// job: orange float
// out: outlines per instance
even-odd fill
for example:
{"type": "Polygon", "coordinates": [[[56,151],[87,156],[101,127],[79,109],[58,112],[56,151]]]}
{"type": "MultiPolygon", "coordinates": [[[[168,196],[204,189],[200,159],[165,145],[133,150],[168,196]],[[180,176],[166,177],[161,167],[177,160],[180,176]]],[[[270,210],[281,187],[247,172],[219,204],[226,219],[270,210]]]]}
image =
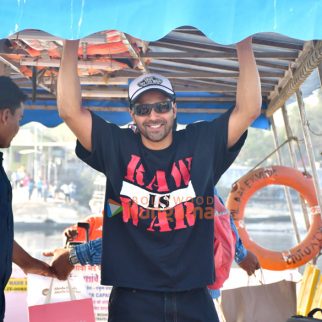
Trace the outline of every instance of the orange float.
{"type": "MultiPolygon", "coordinates": [[[[92,215],[85,218],[84,222],[89,224],[88,239],[90,240],[94,240],[100,238],[102,238],[103,220],[103,215],[101,214],[99,215],[92,215]]],[[[74,225],[69,227],[64,230],[64,235],[69,230],[76,230],[77,232],[77,236],[72,239],[73,242],[86,242],[86,230],[76,225],[74,225]]]]}
{"type": "Polygon", "coordinates": [[[240,236],[245,247],[251,251],[258,257],[261,267],[270,270],[284,270],[298,267],[305,264],[319,254],[322,247],[322,229],[321,212],[319,208],[312,177],[306,173],[303,173],[293,168],[282,166],[271,166],[273,167],[260,168],[250,172],[238,180],[233,186],[227,200],[227,207],[230,211],[233,217],[240,236]],[[250,237],[244,224],[244,213],[247,202],[252,195],[260,189],[269,185],[282,185],[290,187],[299,192],[310,208],[311,216],[311,223],[307,234],[304,240],[294,247],[288,250],[282,251],[273,251],[262,247],[254,242],[250,237]]]}

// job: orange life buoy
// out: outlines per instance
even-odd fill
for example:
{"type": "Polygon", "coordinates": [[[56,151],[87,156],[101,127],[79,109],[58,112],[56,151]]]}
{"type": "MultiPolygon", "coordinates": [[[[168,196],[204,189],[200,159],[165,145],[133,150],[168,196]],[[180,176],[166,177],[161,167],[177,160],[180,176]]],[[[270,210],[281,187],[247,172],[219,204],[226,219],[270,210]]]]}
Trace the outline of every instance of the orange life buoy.
{"type": "Polygon", "coordinates": [[[282,166],[271,166],[273,167],[262,168],[252,171],[241,178],[234,184],[227,200],[227,207],[230,211],[233,217],[240,236],[246,248],[253,252],[258,258],[262,268],[273,270],[284,270],[299,267],[318,255],[322,247],[322,229],[321,212],[319,208],[312,177],[293,168],[282,166]],[[249,236],[244,224],[244,212],[248,199],[258,190],[269,185],[282,185],[290,187],[298,191],[309,206],[311,211],[311,222],[309,230],[304,240],[294,247],[289,250],[283,251],[273,251],[262,247],[255,243],[249,236]]]}

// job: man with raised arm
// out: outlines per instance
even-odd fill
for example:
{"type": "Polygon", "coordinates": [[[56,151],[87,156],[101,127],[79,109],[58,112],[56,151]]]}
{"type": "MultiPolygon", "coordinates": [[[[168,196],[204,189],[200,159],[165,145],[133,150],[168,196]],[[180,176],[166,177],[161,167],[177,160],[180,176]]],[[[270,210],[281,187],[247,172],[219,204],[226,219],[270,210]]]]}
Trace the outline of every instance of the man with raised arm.
{"type": "MultiPolygon", "coordinates": [[[[105,215],[103,231],[102,270],[102,284],[114,286],[110,299],[109,322],[200,321],[204,322],[219,321],[212,300],[206,288],[214,279],[214,226],[213,219],[214,207],[213,188],[223,173],[235,159],[246,138],[246,130],[260,114],[261,100],[260,82],[250,38],[236,44],[240,69],[235,107],[213,121],[190,124],[184,130],[174,131],[177,109],[174,90],[169,80],[159,74],[145,74],[132,81],[129,87],[129,111],[137,130],[123,129],[102,119],[81,106],[81,93],[77,70],[78,41],[66,41],[58,80],[58,107],[60,115],[78,139],[76,153],[87,164],[108,176],[106,196],[122,206],[122,211],[114,216],[105,215]]],[[[55,250],[53,265],[59,278],[65,279],[75,263],[85,263],[80,245],[72,250],[55,250]]]]}

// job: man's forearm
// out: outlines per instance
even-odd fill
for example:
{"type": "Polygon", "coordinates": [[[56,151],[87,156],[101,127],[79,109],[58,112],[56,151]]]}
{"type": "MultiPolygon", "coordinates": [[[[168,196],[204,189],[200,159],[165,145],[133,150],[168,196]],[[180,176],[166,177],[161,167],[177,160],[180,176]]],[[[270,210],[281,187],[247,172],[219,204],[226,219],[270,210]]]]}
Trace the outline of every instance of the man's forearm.
{"type": "Polygon", "coordinates": [[[251,38],[248,38],[237,44],[237,53],[239,64],[239,75],[237,87],[236,107],[241,109],[251,118],[255,119],[259,115],[261,106],[261,90],[260,79],[254,55],[252,48],[252,42],[251,38]]]}
{"type": "Polygon", "coordinates": [[[48,264],[29,255],[19,244],[14,241],[13,246],[13,250],[12,261],[16,264],[23,270],[25,274],[31,273],[33,274],[37,274],[47,276],[54,276],[54,273],[52,269],[48,264]]]}
{"type": "Polygon", "coordinates": [[[13,250],[12,261],[20,267],[25,267],[32,258],[31,257],[18,243],[14,241],[13,246],[13,250]]]}
{"type": "Polygon", "coordinates": [[[81,92],[80,83],[77,70],[79,41],[77,40],[69,41],[71,40],[66,40],[64,45],[60,68],[59,70],[57,88],[57,103],[60,116],[64,119],[68,118],[72,114],[79,111],[81,107],[81,92]]]}
{"type": "Polygon", "coordinates": [[[93,240],[88,242],[89,243],[82,244],[75,246],[75,247],[77,258],[80,264],[83,265],[89,264],[90,265],[101,265],[102,243],[102,238],[98,238],[100,239],[93,240]]]}
{"type": "Polygon", "coordinates": [[[77,65],[78,59],[78,53],[79,41],[72,41],[66,40],[64,46],[60,69],[59,71],[57,89],[57,104],[60,116],[63,118],[67,125],[72,131],[86,150],[91,151],[91,144],[92,122],[91,116],[89,111],[81,107],[81,94],[80,81],[78,75],[77,65]]]}

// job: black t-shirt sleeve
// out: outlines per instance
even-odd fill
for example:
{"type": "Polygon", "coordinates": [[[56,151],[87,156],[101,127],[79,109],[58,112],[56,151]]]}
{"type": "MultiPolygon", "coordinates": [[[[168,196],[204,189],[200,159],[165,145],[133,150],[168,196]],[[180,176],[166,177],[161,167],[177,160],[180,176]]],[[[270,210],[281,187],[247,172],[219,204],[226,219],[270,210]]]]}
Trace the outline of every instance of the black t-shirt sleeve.
{"type": "Polygon", "coordinates": [[[244,143],[247,136],[247,131],[242,135],[235,145],[228,149],[227,145],[228,139],[228,125],[229,119],[232,109],[230,109],[219,117],[210,122],[203,122],[192,124],[190,127],[189,139],[194,142],[197,149],[197,153],[198,164],[202,164],[209,161],[212,165],[214,184],[218,181],[223,173],[228,169],[235,159],[244,143]]]}
{"type": "Polygon", "coordinates": [[[94,113],[91,113],[92,119],[92,133],[91,137],[92,143],[92,150],[91,152],[85,149],[77,139],[77,143],[75,152],[78,157],[90,166],[96,170],[101,172],[107,174],[113,165],[113,163],[118,164],[119,148],[119,142],[121,133],[121,129],[114,124],[107,122],[98,116],[94,113]]]}
{"type": "Polygon", "coordinates": [[[232,113],[233,109],[231,109],[224,113],[218,118],[211,122],[211,126],[215,128],[214,129],[218,144],[216,149],[220,154],[216,153],[214,160],[214,164],[215,174],[220,175],[226,171],[235,160],[244,144],[247,137],[247,130],[243,133],[239,139],[233,146],[228,149],[228,127],[230,114],[232,113]],[[218,174],[218,169],[222,173],[218,174]]]}

